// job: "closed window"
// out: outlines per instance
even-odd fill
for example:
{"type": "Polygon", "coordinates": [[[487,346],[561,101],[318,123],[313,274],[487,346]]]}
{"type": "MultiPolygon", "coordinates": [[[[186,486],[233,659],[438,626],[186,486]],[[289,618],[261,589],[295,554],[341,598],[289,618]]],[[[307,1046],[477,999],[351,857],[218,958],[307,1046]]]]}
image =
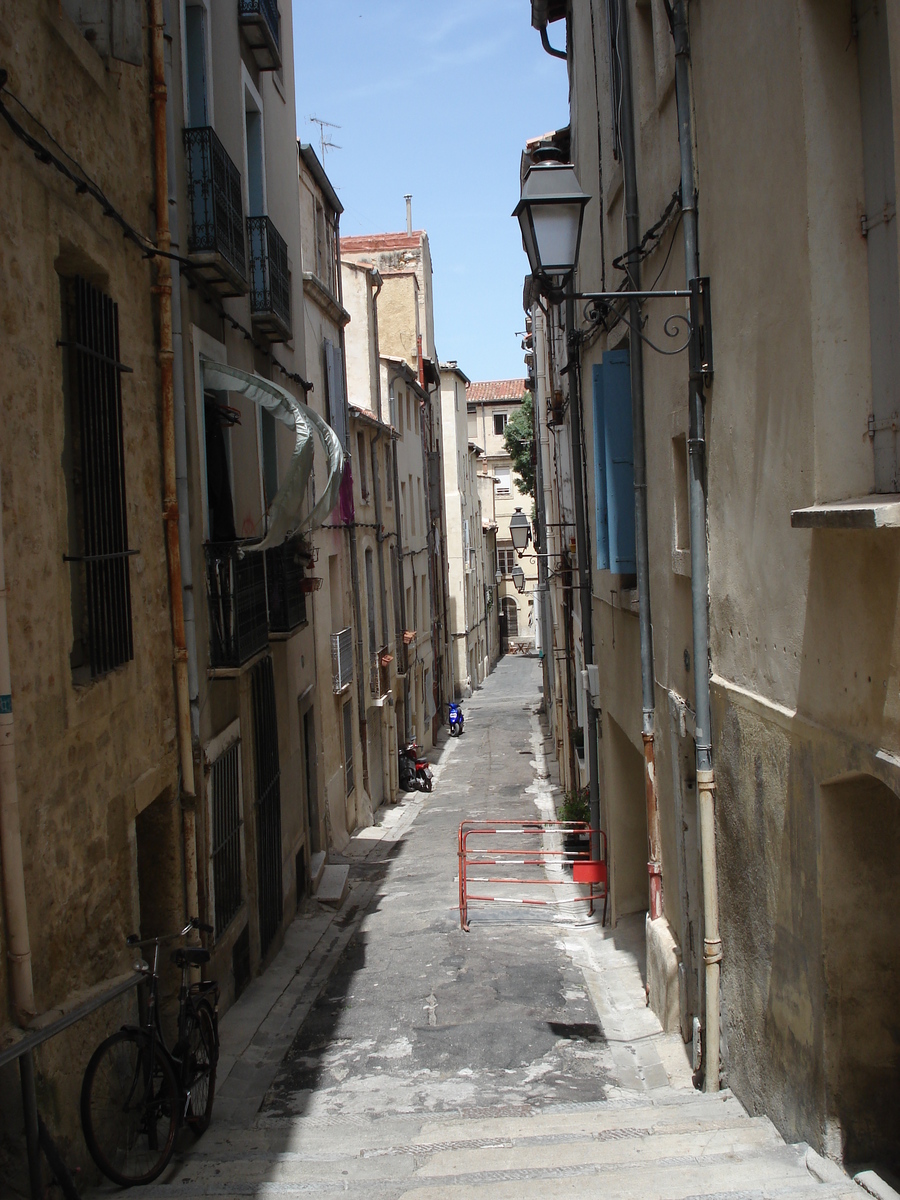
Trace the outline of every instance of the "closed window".
{"type": "Polygon", "coordinates": [[[504,576],[510,576],[515,562],[515,550],[512,546],[511,547],[498,548],[498,565],[499,569],[504,576]]]}
{"type": "Polygon", "coordinates": [[[357,433],[357,460],[360,494],[363,499],[368,499],[369,493],[367,470],[365,438],[363,432],[357,433]]]}
{"type": "Polygon", "coordinates": [[[87,683],[133,659],[129,558],[127,522],[122,415],[121,376],[128,369],[119,362],[118,305],[80,277],[62,280],[65,419],[64,463],[67,483],[69,560],[71,567],[73,641],[70,658],[75,683],[87,683]]]}
{"type": "Polygon", "coordinates": [[[498,468],[494,471],[496,482],[496,491],[498,495],[510,495],[511,472],[511,468],[498,468]]]}

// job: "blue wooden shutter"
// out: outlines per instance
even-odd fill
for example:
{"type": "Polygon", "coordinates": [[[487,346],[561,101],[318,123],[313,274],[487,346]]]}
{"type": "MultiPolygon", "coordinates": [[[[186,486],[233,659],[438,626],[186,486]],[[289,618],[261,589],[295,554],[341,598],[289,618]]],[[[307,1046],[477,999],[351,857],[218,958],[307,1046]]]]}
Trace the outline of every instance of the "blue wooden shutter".
{"type": "Polygon", "coordinates": [[[607,496],[607,478],[604,397],[604,367],[600,364],[594,364],[592,369],[593,389],[593,403],[595,499],[596,551],[596,569],[607,571],[610,567],[607,496]]]}
{"type": "MultiPolygon", "coordinates": [[[[633,435],[629,356],[628,350],[613,350],[604,354],[602,364],[603,382],[602,386],[605,445],[609,570],[621,574],[631,574],[636,572],[635,538],[633,435]]],[[[595,406],[597,391],[595,382],[595,406]]]]}

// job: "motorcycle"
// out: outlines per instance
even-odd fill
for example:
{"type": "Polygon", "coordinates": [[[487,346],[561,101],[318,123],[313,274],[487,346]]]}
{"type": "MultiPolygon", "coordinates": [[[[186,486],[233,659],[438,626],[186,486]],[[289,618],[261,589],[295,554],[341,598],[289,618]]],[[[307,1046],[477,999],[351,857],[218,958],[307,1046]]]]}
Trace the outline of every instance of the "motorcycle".
{"type": "Polygon", "coordinates": [[[464,723],[464,716],[460,705],[452,701],[449,705],[449,724],[451,736],[460,736],[463,731],[464,723]]]}
{"type": "Polygon", "coordinates": [[[417,788],[426,792],[431,792],[433,787],[433,775],[428,760],[420,755],[418,744],[414,740],[401,748],[398,762],[400,787],[405,791],[411,791],[417,788]]]}

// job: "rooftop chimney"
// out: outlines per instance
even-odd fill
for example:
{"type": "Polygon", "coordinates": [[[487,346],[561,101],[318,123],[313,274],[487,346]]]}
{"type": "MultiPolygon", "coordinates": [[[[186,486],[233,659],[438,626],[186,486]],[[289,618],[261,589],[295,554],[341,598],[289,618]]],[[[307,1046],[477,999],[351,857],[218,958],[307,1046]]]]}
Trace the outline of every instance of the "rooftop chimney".
{"type": "Polygon", "coordinates": [[[407,234],[412,235],[413,230],[411,205],[412,195],[410,194],[405,194],[406,208],[407,234]]]}

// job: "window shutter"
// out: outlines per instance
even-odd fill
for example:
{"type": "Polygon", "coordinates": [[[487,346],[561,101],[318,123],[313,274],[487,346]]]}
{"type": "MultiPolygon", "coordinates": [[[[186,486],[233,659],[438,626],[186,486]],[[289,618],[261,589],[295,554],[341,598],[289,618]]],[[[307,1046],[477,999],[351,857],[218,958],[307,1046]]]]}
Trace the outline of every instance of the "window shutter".
{"type": "Polygon", "coordinates": [[[635,534],[633,432],[629,358],[629,350],[614,350],[603,355],[603,397],[610,570],[623,575],[636,572],[635,534]]]}
{"type": "Polygon", "coordinates": [[[596,531],[596,566],[598,570],[609,570],[610,564],[608,521],[604,388],[604,369],[602,364],[594,364],[592,369],[593,393],[595,489],[596,531]]]}

